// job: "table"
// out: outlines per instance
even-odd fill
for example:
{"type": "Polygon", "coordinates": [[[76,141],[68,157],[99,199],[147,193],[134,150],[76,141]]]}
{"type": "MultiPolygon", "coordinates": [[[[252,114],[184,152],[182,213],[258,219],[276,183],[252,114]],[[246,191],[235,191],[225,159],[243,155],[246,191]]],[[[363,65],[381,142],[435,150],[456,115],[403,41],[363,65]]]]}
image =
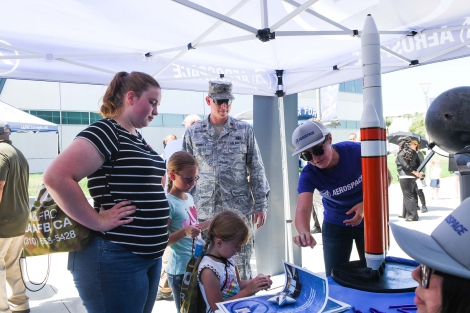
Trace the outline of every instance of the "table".
{"type": "MultiPolygon", "coordinates": [[[[397,293],[376,293],[357,290],[342,286],[335,282],[331,276],[328,277],[329,296],[334,299],[341,301],[354,306],[356,310],[360,310],[364,313],[369,313],[369,308],[372,307],[382,312],[392,313],[400,313],[395,309],[389,309],[389,305],[414,304],[415,292],[397,293]]],[[[354,311],[351,309],[345,312],[350,313],[354,311]]]]}

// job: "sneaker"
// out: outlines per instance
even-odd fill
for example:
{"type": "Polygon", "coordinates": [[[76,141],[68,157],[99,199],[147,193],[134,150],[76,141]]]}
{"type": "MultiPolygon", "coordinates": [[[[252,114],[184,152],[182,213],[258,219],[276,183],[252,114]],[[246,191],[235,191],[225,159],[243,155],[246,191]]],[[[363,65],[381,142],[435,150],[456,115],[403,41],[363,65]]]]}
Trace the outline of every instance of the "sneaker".
{"type": "Polygon", "coordinates": [[[314,226],[310,231],[311,234],[320,233],[321,233],[321,228],[319,227],[314,226]]]}
{"type": "Polygon", "coordinates": [[[158,291],[157,296],[155,301],[165,300],[169,301],[173,300],[173,297],[172,292],[166,292],[168,293],[158,291]]]}
{"type": "Polygon", "coordinates": [[[421,213],[427,213],[428,211],[427,207],[424,205],[423,204],[421,211],[421,213]]]}

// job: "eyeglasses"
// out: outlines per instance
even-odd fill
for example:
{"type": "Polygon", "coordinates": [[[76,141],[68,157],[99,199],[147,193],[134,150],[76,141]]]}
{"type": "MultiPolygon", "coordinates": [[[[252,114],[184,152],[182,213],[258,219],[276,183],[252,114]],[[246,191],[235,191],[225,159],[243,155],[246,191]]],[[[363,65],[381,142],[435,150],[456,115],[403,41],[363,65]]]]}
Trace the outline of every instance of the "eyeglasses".
{"type": "Polygon", "coordinates": [[[227,106],[231,105],[232,103],[232,99],[214,99],[212,98],[215,103],[220,106],[221,105],[225,103],[227,104],[227,106]]]}
{"type": "Polygon", "coordinates": [[[194,177],[184,177],[175,172],[173,173],[183,179],[186,183],[191,184],[189,183],[196,182],[200,177],[198,175],[194,177]]]}
{"type": "Polygon", "coordinates": [[[317,145],[311,148],[311,151],[305,151],[300,154],[300,158],[305,161],[311,161],[313,158],[312,153],[316,156],[320,156],[324,154],[324,145],[326,142],[328,138],[326,135],[325,138],[322,144],[321,145],[317,145]]]}
{"type": "Polygon", "coordinates": [[[444,274],[424,264],[420,264],[420,280],[421,286],[425,289],[427,289],[429,286],[429,282],[431,274],[442,275],[444,274]]]}

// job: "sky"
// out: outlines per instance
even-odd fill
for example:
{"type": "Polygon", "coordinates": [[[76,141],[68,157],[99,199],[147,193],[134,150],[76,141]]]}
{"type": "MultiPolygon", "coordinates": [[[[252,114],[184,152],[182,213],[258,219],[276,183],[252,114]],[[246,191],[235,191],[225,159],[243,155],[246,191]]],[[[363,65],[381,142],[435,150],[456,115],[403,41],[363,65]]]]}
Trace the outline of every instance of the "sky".
{"type": "Polygon", "coordinates": [[[382,92],[384,116],[394,116],[408,113],[421,112],[425,112],[425,96],[419,83],[422,82],[431,82],[428,94],[428,98],[435,98],[443,92],[455,87],[464,86],[470,86],[470,57],[460,59],[425,65],[385,74],[382,75],[382,92]]]}

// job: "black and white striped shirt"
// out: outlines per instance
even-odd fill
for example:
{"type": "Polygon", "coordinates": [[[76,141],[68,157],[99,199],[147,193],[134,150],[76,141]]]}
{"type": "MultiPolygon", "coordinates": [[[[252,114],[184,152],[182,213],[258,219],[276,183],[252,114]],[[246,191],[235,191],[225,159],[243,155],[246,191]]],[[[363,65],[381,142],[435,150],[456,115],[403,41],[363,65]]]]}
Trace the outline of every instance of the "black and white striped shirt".
{"type": "Polygon", "coordinates": [[[169,207],[160,181],[165,172],[165,164],[161,157],[148,145],[140,134],[134,136],[112,119],[104,119],[93,123],[75,137],[90,141],[104,157],[105,161],[102,167],[88,177],[88,187],[94,202],[94,208],[99,212],[100,203],[105,209],[109,209],[114,205],[122,201],[129,200],[136,206],[136,211],[132,216],[133,222],[102,233],[97,233],[100,237],[122,246],[143,258],[158,258],[162,256],[168,241],[167,230],[167,224],[169,213],[169,207]],[[103,197],[103,190],[106,180],[106,176],[110,174],[114,159],[116,162],[103,197]]]}

